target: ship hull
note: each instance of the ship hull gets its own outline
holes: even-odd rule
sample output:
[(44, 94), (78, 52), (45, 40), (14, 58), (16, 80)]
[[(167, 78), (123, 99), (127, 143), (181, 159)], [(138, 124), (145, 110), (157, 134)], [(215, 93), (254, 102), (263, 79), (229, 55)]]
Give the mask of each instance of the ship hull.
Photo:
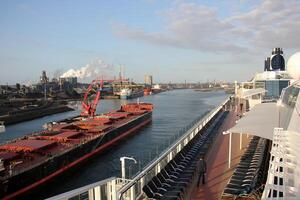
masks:
[(4, 182), (1, 181), (1, 196), (5, 196), (4, 199), (10, 199), (18, 197), (27, 193), (32, 190), (44, 185), (58, 176), (86, 161), (98, 154), (109, 148), (114, 144), (125, 138), (152, 121), (152, 112), (148, 112), (136, 118), (117, 128), (113, 129), (100, 138), (101, 137), (89, 141), (73, 149), (68, 152), (58, 156), (51, 157), (45, 162), (37, 166), (35, 166), (31, 169), (12, 177)]
[(144, 95), (144, 91), (139, 91), (141, 92), (136, 92), (129, 95), (120, 95), (120, 98), (123, 99), (131, 99), (141, 97)]

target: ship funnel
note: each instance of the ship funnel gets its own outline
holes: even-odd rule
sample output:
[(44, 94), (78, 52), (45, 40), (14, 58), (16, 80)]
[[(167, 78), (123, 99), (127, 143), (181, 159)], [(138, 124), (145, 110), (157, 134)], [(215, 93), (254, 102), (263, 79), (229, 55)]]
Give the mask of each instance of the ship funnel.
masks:
[[(282, 48), (277, 47), (272, 50), (272, 54), (270, 58), (270, 61), (269, 64), (267, 58), (265, 61), (265, 71), (285, 71), (285, 60), (283, 56), (283, 52)], [(270, 65), (269, 70), (266, 70), (268, 66), (269, 65)]]
[(270, 71), (270, 57), (267, 57), (264, 62), (264, 71)]

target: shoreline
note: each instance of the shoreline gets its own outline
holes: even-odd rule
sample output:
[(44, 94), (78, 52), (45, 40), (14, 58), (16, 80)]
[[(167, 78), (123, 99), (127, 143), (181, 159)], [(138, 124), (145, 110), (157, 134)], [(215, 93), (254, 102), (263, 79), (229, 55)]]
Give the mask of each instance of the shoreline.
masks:
[(0, 116), (0, 121), (4, 121), (4, 126), (16, 124), (22, 122), (28, 121), (46, 116), (61, 113), (75, 110), (71, 108), (66, 105), (55, 105), (57, 106), (52, 106), (40, 109), (33, 110), (29, 110), (25, 112), (13, 114), (14, 115), (4, 115)]

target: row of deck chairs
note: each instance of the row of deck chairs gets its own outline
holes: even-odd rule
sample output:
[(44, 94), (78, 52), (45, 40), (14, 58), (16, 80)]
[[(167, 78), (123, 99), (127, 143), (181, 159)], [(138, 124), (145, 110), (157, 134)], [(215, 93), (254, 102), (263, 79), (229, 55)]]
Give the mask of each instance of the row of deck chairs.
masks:
[(225, 188), (223, 194), (223, 198), (231, 196), (240, 196), (247, 195), (256, 188), (261, 185), (263, 176), (263, 172), (267, 164), (268, 148), (268, 143), (267, 139), (260, 138), (256, 136), (252, 138), (252, 139), (248, 145), (247, 149), (243, 155), (232, 176), (229, 182)]
[(198, 176), (198, 161), (201, 155), (205, 155), (208, 150), (209, 146), (213, 141), (214, 135), (217, 131), (228, 112), (220, 112), (218, 116), (212, 120), (207, 126), (202, 129), (202, 134), (199, 134), (184, 147), (166, 166), (143, 187), (143, 191), (148, 199), (157, 199), (172, 200), (183, 199), (183, 196), (186, 194), (187, 190), (193, 183)]

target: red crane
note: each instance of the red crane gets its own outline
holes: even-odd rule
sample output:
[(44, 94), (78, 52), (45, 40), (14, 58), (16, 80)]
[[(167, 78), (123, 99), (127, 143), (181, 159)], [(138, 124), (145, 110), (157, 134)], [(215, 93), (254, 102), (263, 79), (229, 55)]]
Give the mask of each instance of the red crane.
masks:
[[(104, 82), (106, 82), (110, 83), (118, 81), (123, 82), (128, 82), (128, 80), (126, 79), (105, 80), (101, 79), (101, 80), (97, 79), (95, 81), (94, 79), (87, 89), (85, 93), (84, 98), (82, 104), (82, 109), (81, 116), (94, 117), (96, 110), (96, 108), (99, 102), (101, 95), (101, 91), (103, 90)], [(89, 94), (93, 88), (95, 85), (97, 88), (95, 97), (93, 101), (89, 102), (88, 100)]]

